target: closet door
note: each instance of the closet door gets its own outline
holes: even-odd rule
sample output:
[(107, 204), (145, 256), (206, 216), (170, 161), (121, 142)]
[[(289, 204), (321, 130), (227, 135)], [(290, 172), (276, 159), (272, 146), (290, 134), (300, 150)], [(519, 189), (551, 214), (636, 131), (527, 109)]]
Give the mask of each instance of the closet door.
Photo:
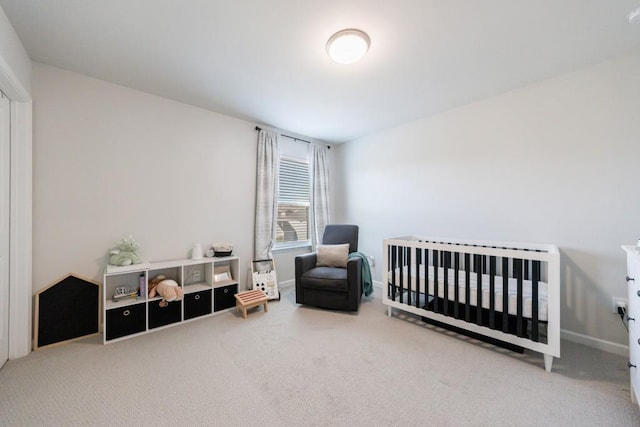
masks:
[(10, 233), (9, 231), (10, 199), (10, 103), (8, 98), (0, 91), (0, 212), (0, 367), (8, 360), (9, 332), (9, 246)]

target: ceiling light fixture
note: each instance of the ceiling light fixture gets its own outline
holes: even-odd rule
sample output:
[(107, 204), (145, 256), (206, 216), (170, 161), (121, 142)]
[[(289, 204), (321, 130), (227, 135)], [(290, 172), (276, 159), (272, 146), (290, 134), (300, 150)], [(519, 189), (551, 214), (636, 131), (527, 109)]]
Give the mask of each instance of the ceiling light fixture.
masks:
[(326, 48), (328, 54), (332, 60), (340, 64), (351, 64), (361, 59), (368, 51), (370, 44), (370, 37), (364, 32), (357, 29), (344, 29), (333, 34), (329, 39), (327, 43)]
[(628, 15), (628, 17), (629, 23), (634, 24), (640, 24), (640, 8), (637, 8)]

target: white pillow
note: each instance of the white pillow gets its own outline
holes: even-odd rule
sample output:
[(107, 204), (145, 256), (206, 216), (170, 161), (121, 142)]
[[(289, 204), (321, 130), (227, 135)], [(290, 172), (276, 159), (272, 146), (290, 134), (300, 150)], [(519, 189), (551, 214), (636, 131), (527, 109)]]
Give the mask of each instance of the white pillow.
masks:
[(322, 266), (346, 268), (348, 259), (349, 247), (349, 243), (344, 244), (330, 245), (316, 245), (317, 260), (316, 265), (318, 267)]

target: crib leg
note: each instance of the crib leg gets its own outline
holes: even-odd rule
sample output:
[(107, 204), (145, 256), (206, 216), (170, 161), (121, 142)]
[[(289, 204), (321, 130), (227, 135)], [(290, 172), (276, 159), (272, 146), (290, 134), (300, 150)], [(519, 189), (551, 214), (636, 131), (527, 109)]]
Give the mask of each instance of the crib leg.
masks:
[(547, 372), (551, 372), (553, 360), (553, 356), (552, 355), (544, 354), (544, 357), (545, 369)]
[(387, 308), (387, 316), (390, 317), (392, 316), (392, 308), (393, 307), (389, 306)]

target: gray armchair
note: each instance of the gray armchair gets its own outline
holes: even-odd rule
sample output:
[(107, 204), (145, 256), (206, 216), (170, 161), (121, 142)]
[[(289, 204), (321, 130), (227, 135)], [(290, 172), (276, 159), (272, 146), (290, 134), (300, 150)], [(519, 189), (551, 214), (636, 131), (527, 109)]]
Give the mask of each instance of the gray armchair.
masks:
[[(316, 266), (317, 254), (315, 252), (296, 256), (295, 261), (295, 271), (296, 303), (334, 310), (358, 311), (363, 291), (362, 274), (362, 259), (357, 257), (348, 259), (347, 268), (320, 266)], [(325, 227), (322, 240), (322, 245), (349, 244), (349, 253), (356, 252), (358, 248), (358, 225), (332, 224)]]

